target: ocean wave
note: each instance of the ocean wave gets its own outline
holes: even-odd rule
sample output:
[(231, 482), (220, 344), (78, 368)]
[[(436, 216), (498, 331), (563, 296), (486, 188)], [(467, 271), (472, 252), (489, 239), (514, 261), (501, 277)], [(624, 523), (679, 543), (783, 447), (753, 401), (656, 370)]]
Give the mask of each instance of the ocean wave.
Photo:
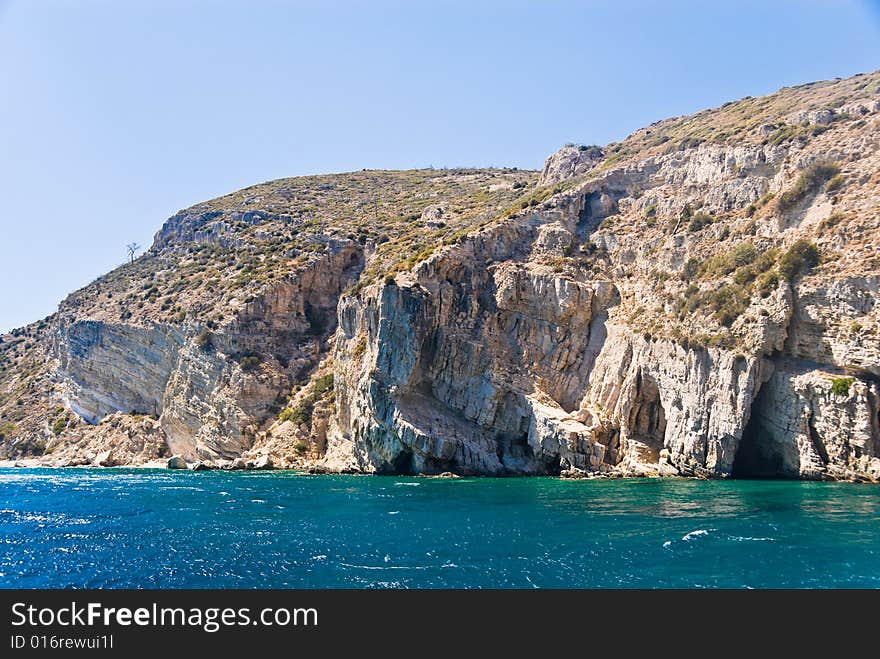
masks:
[(678, 540), (668, 540), (663, 543), (662, 547), (665, 549), (670, 549), (675, 542), (685, 542), (690, 543), (700, 538), (708, 536), (712, 532), (717, 529), (709, 528), (711, 529), (697, 529), (689, 532), (684, 535)]

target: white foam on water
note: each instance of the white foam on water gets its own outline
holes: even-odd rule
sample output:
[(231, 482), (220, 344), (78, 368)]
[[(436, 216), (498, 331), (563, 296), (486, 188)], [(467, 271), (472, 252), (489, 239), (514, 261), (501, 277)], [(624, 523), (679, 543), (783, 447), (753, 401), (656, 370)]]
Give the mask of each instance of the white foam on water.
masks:
[(453, 568), (458, 566), (449, 563), (441, 565), (406, 566), (396, 566), (392, 565), (382, 566), (375, 566), (355, 564), (341, 563), (338, 565), (345, 567), (368, 570), (416, 570), (420, 571), (424, 570), (441, 569)]
[(707, 536), (710, 532), (716, 529), (698, 529), (685, 534), (681, 539), (682, 541), (689, 542), (703, 536)]
[(412, 487), (420, 486), (420, 483), (399, 482), (395, 482), (395, 486), (414, 486)]

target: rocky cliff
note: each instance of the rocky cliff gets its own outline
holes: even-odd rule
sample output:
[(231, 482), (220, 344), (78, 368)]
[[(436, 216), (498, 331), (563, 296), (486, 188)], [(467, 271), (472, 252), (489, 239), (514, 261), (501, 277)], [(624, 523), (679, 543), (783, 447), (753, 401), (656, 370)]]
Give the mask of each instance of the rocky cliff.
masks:
[(0, 443), (8, 459), (36, 458), (50, 464), (135, 464), (175, 455), (198, 467), (289, 467), (366, 473), (632, 475), (880, 480), (880, 252), (880, 73), (792, 88), (657, 123), (605, 147), (569, 145), (550, 157), (541, 173), (512, 170), (371, 171), (269, 182), (181, 211), (165, 223), (148, 253), (68, 297), (54, 316), (3, 337), (0, 346)]

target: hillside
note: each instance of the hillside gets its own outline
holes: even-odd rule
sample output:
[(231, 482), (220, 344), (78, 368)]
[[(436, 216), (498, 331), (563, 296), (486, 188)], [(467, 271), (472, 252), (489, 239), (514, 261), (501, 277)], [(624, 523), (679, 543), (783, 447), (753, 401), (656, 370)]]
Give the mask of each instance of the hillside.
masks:
[(880, 285), (880, 73), (790, 88), (654, 124), (606, 147), (568, 145), (548, 159), (542, 172), (487, 170), (370, 171), (272, 181), (191, 207), (167, 220), (147, 253), (68, 297), (49, 319), (2, 337), (0, 345), (0, 446), (10, 460), (31, 456), (50, 464), (138, 464), (175, 454), (203, 467), (289, 467), (374, 473), (750, 476), (880, 481), (880, 313), (875, 303)]

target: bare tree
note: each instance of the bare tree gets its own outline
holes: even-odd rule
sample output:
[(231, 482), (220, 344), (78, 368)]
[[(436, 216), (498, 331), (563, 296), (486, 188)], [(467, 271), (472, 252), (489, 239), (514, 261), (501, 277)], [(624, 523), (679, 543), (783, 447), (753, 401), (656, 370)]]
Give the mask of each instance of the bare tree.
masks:
[(135, 256), (136, 252), (142, 248), (138, 243), (134, 242), (127, 245), (126, 246), (130, 261), (133, 263)]

